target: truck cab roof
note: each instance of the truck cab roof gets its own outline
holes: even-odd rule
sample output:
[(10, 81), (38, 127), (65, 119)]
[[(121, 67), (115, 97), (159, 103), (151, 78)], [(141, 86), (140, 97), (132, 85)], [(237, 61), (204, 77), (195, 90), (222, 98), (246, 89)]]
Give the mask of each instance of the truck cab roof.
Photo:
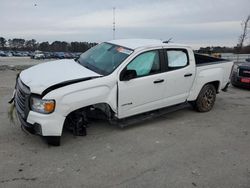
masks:
[(164, 46), (183, 47), (189, 47), (189, 46), (181, 44), (171, 43), (163, 43), (163, 41), (155, 39), (121, 39), (117, 40), (112, 40), (107, 42), (109, 43), (121, 46), (134, 50), (140, 48), (155, 47)]

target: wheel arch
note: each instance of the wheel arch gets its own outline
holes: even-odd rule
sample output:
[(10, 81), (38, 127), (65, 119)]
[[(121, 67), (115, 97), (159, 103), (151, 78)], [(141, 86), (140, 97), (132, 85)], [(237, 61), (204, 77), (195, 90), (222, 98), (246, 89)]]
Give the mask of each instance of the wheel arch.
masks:
[(105, 102), (101, 102), (101, 103), (92, 104), (90, 105), (75, 109), (67, 113), (65, 117), (65, 122), (67, 118), (70, 114), (81, 111), (91, 110), (91, 108), (93, 108), (101, 110), (108, 118), (113, 118), (111, 117), (115, 116), (116, 112), (112, 109), (111, 105)]
[(219, 80), (213, 80), (215, 81), (206, 82), (202, 84), (201, 84), (199, 88), (195, 87), (198, 89), (193, 89), (190, 93), (189, 97), (188, 97), (187, 101), (195, 101), (197, 98), (199, 94), (204, 86), (210, 84), (214, 86), (216, 90), (217, 95), (220, 91), (220, 87), (221, 83)]
[(206, 85), (210, 84), (214, 86), (216, 90), (216, 93), (219, 93), (220, 83), (220, 81), (218, 80), (210, 82), (209, 82), (203, 85), (202, 88)]

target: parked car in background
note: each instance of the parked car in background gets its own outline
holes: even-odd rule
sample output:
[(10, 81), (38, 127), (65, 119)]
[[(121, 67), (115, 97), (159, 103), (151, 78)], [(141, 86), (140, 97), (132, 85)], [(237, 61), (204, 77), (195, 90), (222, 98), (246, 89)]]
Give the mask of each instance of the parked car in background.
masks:
[(14, 51), (12, 52), (13, 56), (20, 57), (24, 56), (23, 55), (20, 51)]
[(64, 55), (66, 59), (71, 59), (71, 54), (68, 52), (64, 52)]
[(12, 52), (8, 51), (0, 51), (0, 56), (5, 57), (9, 57), (13, 56)]
[(43, 58), (48, 59), (54, 58), (53, 57), (53, 53), (51, 52), (43, 52), (43, 53), (45, 57)]
[(0, 56), (2, 57), (6, 57), (7, 56), (5, 52), (4, 51), (0, 51)]
[(55, 58), (60, 59), (64, 59), (65, 57), (65, 56), (64, 52), (55, 52), (54, 54)]
[(231, 84), (234, 86), (238, 87), (242, 87), (250, 89), (250, 62), (246, 61), (247, 62), (236, 63), (234, 64), (231, 76)]
[(5, 52), (7, 58), (8, 57), (12, 57), (13, 56), (12, 52), (8, 51)]
[(77, 52), (75, 53), (74, 54), (74, 58), (77, 59), (79, 58), (82, 53), (81, 52)]
[(72, 53), (72, 58), (75, 59), (80, 57), (80, 54), (78, 57), (77, 53)]
[(44, 53), (41, 51), (35, 51), (34, 54), (34, 59), (44, 59), (45, 57)]
[(27, 51), (23, 51), (22, 53), (23, 57), (25, 57), (29, 56), (29, 52)]
[(9, 57), (13, 56), (18, 57), (30, 57), (32, 59), (54, 59), (72, 59), (79, 58), (79, 56), (83, 53), (79, 52), (47, 52), (36, 50), (35, 52), (29, 51), (5, 51), (1, 50), (0, 52), (0, 56), (5, 57)]

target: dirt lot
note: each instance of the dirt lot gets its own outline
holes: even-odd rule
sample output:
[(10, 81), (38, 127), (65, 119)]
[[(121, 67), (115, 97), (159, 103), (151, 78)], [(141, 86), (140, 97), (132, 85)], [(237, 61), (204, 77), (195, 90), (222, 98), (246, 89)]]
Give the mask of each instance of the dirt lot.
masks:
[(109, 188), (130, 187), (154, 188), (163, 187), (218, 187), (223, 188), (250, 187), (250, 91), (231, 87), (227, 93), (220, 93), (217, 97), (216, 105), (212, 111), (207, 113), (198, 113), (189, 108), (178, 111), (153, 120), (123, 129), (119, 129), (102, 121), (90, 126), (88, 136), (75, 138), (70, 133), (65, 133), (62, 138), (62, 145), (58, 147), (48, 147), (40, 137), (26, 134), (21, 130), (19, 124), (10, 124), (7, 115), (8, 106), (7, 102), (11, 95), (14, 85), (16, 72), (10, 70), (0, 71), (0, 162), (0, 187), (54, 187), (105, 187)]
[(36, 65), (43, 62), (51, 61), (51, 59), (37, 60), (32, 59), (29, 57), (0, 57), (0, 71), (3, 70), (11, 70), (15, 69), (19, 70), (27, 68), (31, 66)]
[(10, 65), (14, 66), (23, 65), (35, 65), (42, 62), (50, 61), (49, 59), (41, 60), (43, 59), (39, 60), (36, 60), (32, 59), (29, 57), (0, 57), (0, 66), (3, 65)]

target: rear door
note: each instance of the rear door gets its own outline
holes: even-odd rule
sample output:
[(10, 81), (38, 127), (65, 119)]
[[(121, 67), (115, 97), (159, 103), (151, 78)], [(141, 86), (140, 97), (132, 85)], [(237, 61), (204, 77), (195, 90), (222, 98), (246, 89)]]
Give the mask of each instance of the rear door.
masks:
[(185, 49), (166, 49), (164, 50), (165, 58), (165, 73), (164, 78), (166, 82), (164, 90), (163, 103), (167, 106), (168, 106), (184, 102), (187, 100), (191, 88), (195, 77), (195, 63), (190, 61), (188, 51)]

